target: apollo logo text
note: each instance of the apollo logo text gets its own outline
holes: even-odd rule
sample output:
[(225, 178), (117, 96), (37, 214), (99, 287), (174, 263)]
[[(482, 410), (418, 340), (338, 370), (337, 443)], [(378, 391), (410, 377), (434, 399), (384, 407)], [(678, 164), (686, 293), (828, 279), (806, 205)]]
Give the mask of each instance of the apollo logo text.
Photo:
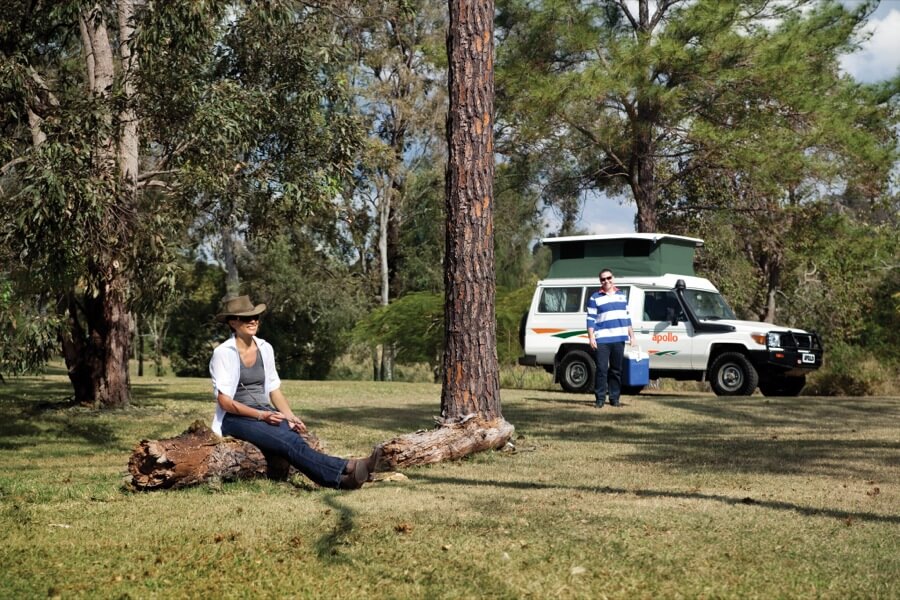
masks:
[(662, 334), (656, 334), (651, 337), (652, 341), (656, 343), (667, 342), (678, 342), (678, 337), (676, 334), (669, 332)]

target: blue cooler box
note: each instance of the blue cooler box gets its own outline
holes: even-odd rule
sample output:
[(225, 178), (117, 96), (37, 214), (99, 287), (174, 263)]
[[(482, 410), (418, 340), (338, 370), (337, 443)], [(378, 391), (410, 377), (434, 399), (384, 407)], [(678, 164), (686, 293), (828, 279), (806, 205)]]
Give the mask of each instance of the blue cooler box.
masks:
[(649, 354), (638, 349), (627, 349), (623, 361), (622, 385), (631, 387), (636, 386), (644, 386), (649, 384)]

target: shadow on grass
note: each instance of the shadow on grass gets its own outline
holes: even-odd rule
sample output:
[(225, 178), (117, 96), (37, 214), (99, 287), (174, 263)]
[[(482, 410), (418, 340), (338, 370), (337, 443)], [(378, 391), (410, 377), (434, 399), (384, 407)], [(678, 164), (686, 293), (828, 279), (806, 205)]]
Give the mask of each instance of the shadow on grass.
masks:
[(72, 398), (72, 387), (66, 382), (28, 378), (11, 380), (14, 385), (0, 387), (0, 450), (13, 450), (33, 446), (40, 441), (52, 440), (58, 442), (75, 439), (95, 446), (106, 447), (115, 446), (118, 442), (116, 428), (111, 423), (100, 423), (90, 417), (98, 416), (104, 413), (83, 406)]
[(567, 486), (554, 483), (520, 482), (501, 482), (493, 480), (482, 480), (448, 477), (438, 477), (417, 473), (409, 476), (411, 480), (437, 484), (505, 488), (520, 490), (569, 490), (575, 492), (593, 493), (603, 495), (633, 494), (642, 497), (647, 497), (712, 501), (735, 506), (740, 505), (755, 506), (768, 509), (795, 512), (804, 516), (824, 516), (849, 521), (854, 520), (900, 524), (900, 515), (885, 515), (867, 512), (860, 512), (817, 508), (781, 501), (758, 500), (750, 497), (738, 498), (717, 494), (705, 494), (697, 492), (686, 492), (644, 489), (628, 489), (605, 486)]
[(33, 447), (36, 443), (49, 441), (58, 442), (76, 440), (97, 447), (116, 447), (119, 443), (116, 426), (106, 423), (99, 423), (94, 420), (86, 421), (72, 417), (64, 412), (47, 413), (41, 414), (39, 426), (33, 415), (26, 411), (17, 416), (7, 415), (0, 421), (0, 450), (17, 450), (27, 447)]
[(53, 380), (46, 380), (28, 377), (29, 378), (10, 378), (4, 383), (0, 385), (0, 406), (11, 403), (23, 403), (49, 405), (64, 405), (71, 404), (73, 396), (72, 386), (67, 381)]
[[(592, 409), (589, 402), (571, 402), (572, 409), (560, 410), (558, 398), (529, 398), (530, 404), (504, 407), (504, 415), (517, 427), (517, 432), (534, 438), (578, 442), (609, 442), (634, 447), (630, 454), (619, 455), (619, 459), (636, 463), (663, 462), (675, 468), (779, 474), (811, 473), (841, 475), (852, 473), (865, 478), (872, 476), (871, 470), (860, 466), (869, 463), (894, 464), (900, 447), (896, 438), (872, 438), (869, 432), (880, 424), (895, 422), (900, 418), (900, 403), (896, 399), (764, 398), (690, 398), (657, 396), (652, 398), (624, 398), (625, 409)], [(658, 402), (673, 410), (674, 420), (664, 421), (653, 420), (641, 411), (641, 404), (648, 401)]]
[[(864, 478), (876, 477), (872, 465), (893, 464), (900, 449), (900, 443), (894, 438), (873, 438), (869, 433), (877, 423), (896, 422), (900, 415), (900, 404), (896, 400), (809, 398), (771, 399), (756, 398), (728, 399), (708, 397), (693, 399), (680, 396), (626, 397), (623, 409), (593, 409), (590, 401), (573, 400), (571, 396), (551, 395), (525, 398), (527, 404), (513, 403), (503, 408), (507, 420), (514, 424), (518, 438), (592, 444), (618, 444), (632, 449), (616, 455), (615, 459), (635, 463), (665, 463), (667, 467), (689, 471), (714, 471), (739, 473), (853, 475)], [(394, 436), (432, 427), (440, 406), (429, 403), (417, 403), (398, 408), (366, 405), (341, 406), (308, 411), (310, 420), (357, 424), (382, 433), (384, 441)], [(641, 410), (641, 404), (650, 401), (665, 405), (674, 419), (658, 422)]]
[(333, 563), (348, 561), (340, 552), (340, 546), (345, 545), (347, 539), (353, 528), (353, 520), (354, 512), (339, 501), (340, 494), (332, 494), (324, 495), (324, 503), (337, 512), (338, 522), (326, 533), (321, 536), (315, 543), (315, 550), (317, 555), (321, 560)]

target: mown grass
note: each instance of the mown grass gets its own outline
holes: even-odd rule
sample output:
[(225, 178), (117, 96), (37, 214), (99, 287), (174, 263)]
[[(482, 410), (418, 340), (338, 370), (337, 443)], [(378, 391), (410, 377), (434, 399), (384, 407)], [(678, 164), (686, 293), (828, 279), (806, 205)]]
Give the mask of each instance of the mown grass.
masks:
[[(132, 408), (102, 413), (66, 405), (69, 388), (61, 375), (11, 380), (0, 391), (0, 598), (184, 598), (226, 597), (367, 598), (897, 598), (900, 593), (900, 398), (721, 399), (708, 394), (652, 394), (626, 399), (625, 408), (593, 410), (587, 397), (548, 391), (507, 390), (503, 394), (504, 415), (516, 426), (515, 451), (484, 453), (461, 461), (408, 470), (406, 481), (380, 481), (352, 493), (317, 489), (304, 482), (245, 481), (171, 492), (129, 493), (120, 487), (132, 446), (140, 439), (177, 435), (195, 418), (207, 419), (213, 406), (206, 379), (143, 378), (135, 382)], [(343, 382), (284, 382), (290, 401), (335, 454), (363, 454), (379, 441), (429, 426), (439, 409), (440, 387), (430, 384)]]

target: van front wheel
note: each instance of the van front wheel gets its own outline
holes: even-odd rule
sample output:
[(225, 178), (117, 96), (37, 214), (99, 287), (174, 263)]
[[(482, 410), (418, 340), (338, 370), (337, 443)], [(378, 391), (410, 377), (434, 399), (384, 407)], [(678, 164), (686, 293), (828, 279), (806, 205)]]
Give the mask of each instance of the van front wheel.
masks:
[(710, 373), (709, 381), (714, 392), (720, 396), (750, 396), (757, 386), (759, 378), (757, 372), (747, 357), (740, 353), (734, 352), (727, 352), (718, 357), (713, 364)]
[(586, 393), (593, 391), (595, 376), (595, 365), (594, 360), (588, 353), (578, 350), (574, 350), (567, 353), (560, 363), (559, 381), (561, 386), (566, 392), (575, 393)]

